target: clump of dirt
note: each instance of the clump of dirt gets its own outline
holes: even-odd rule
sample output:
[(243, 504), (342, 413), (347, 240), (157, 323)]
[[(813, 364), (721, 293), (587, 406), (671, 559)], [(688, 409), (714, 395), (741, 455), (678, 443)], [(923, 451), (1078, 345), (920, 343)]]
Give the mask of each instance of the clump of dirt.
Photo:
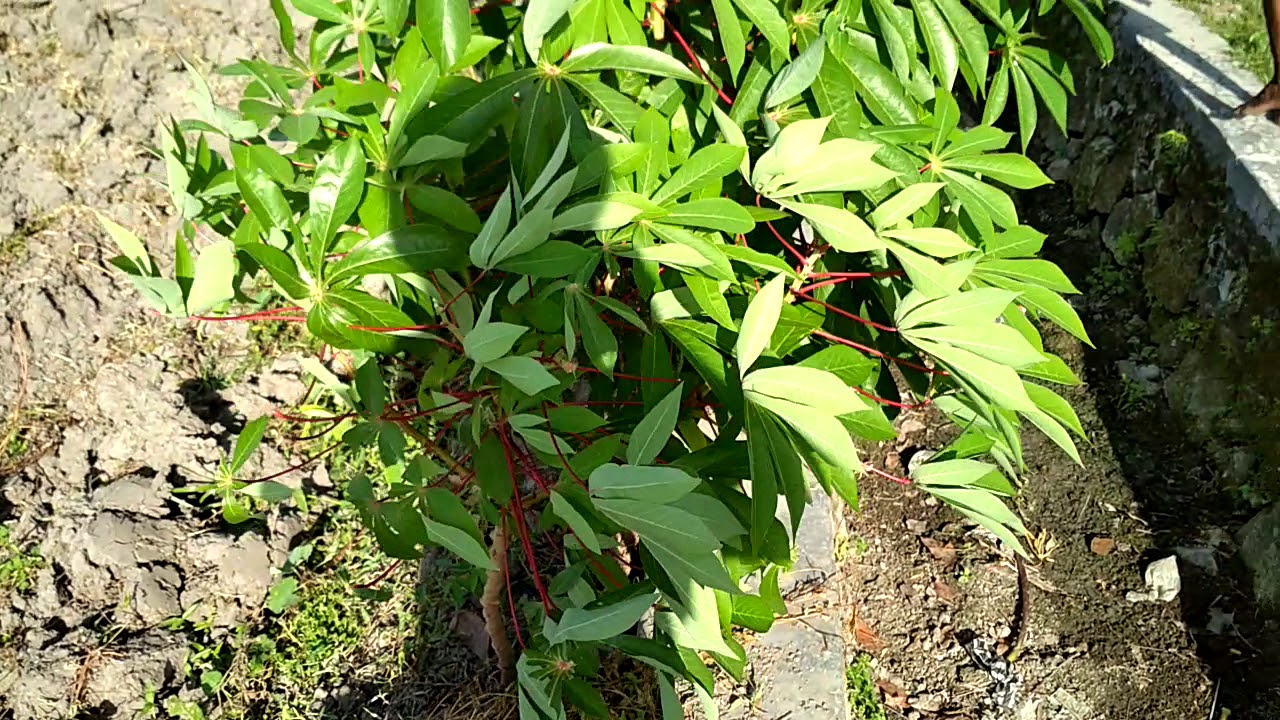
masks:
[[(1024, 437), (1027, 471), (1017, 507), (1032, 533), (1024, 605), (1019, 603), (1019, 578), (1011, 555), (997, 547), (994, 539), (924, 493), (869, 477), (861, 483), (861, 510), (849, 514), (845, 567), (856, 616), (852, 634), (858, 650), (871, 656), (886, 705), (908, 718), (987, 717), (997, 682), (968, 650), (974, 638), (1003, 653), (1016, 644), (1019, 625), (1025, 626), (1025, 638), (1014, 666), (1021, 678), (1015, 715), (1020, 720), (1065, 720), (1077, 718), (1204, 718), (1214, 695), (1176, 603), (1131, 602), (1125, 594), (1144, 589), (1143, 571), (1147, 561), (1165, 553), (1158, 552), (1111, 446), (1088, 385), (1066, 392), (1093, 443), (1081, 447), (1083, 466), (1077, 466), (1046, 438), (1028, 432)], [(884, 469), (902, 474), (916, 452), (941, 449), (953, 431), (936, 411), (916, 410), (899, 417), (900, 441), (878, 447), (869, 459)], [(1050, 346), (1079, 371), (1084, 360), (1077, 342), (1051, 333)]]

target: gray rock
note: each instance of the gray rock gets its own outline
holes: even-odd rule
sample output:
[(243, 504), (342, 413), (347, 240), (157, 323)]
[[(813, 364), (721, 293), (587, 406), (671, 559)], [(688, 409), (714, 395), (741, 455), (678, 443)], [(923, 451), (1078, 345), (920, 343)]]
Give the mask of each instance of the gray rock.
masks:
[(1216, 576), (1219, 570), (1215, 552), (1212, 548), (1204, 547), (1179, 547), (1173, 549), (1178, 558), (1188, 565), (1196, 568), (1208, 575)]
[(1238, 533), (1239, 551), (1242, 560), (1252, 573), (1254, 593), (1259, 605), (1273, 612), (1280, 611), (1280, 503), (1276, 503), (1255, 515)]
[[(1102, 240), (1114, 257), (1123, 265), (1131, 262), (1137, 258), (1140, 243), (1147, 235), (1151, 225), (1156, 219), (1158, 211), (1157, 199), (1154, 193), (1145, 193), (1132, 197), (1123, 198), (1116, 203), (1110, 214), (1102, 231)], [(1125, 246), (1121, 247), (1123, 239)]]

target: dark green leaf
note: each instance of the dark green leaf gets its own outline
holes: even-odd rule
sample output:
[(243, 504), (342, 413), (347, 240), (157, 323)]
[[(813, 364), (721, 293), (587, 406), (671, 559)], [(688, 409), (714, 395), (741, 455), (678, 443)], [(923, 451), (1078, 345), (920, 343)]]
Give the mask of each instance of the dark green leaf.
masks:
[(641, 421), (632, 433), (627, 448), (627, 459), (631, 465), (642, 465), (652, 462), (666, 445), (678, 422), (683, 389), (683, 382), (675, 386)]
[(243, 468), (249, 458), (260, 444), (264, 435), (269, 418), (265, 415), (246, 424), (237, 438), (229, 463), (229, 470), (233, 475)]
[[(322, 266), (331, 242), (339, 229), (356, 210), (360, 203), (365, 174), (365, 157), (358, 141), (349, 140), (335, 146), (333, 150), (324, 156), (317, 165), (315, 181), (309, 194), (309, 215), (311, 232), (309, 251), (312, 269), (317, 269)], [(282, 227), (273, 219), (273, 226)]]

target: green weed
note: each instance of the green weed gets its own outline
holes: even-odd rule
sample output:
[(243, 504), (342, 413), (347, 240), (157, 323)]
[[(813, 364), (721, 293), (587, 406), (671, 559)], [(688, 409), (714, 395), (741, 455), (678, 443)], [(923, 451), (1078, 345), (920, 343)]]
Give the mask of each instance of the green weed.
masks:
[(875, 672), (871, 665), (870, 656), (862, 655), (846, 668), (846, 683), (852, 720), (887, 720), (879, 698), (879, 692), (875, 683)]
[(35, 546), (22, 546), (11, 540), (11, 530), (6, 526), (0, 526), (0, 594), (23, 594), (31, 589), (36, 572), (44, 566), (44, 560), (40, 554), (39, 548)]
[(1273, 73), (1273, 63), (1261, 3), (1251, 0), (1245, 2), (1216, 0), (1179, 0), (1182, 4), (1200, 16), (1205, 25), (1226, 40), (1234, 60), (1263, 80), (1270, 79)]

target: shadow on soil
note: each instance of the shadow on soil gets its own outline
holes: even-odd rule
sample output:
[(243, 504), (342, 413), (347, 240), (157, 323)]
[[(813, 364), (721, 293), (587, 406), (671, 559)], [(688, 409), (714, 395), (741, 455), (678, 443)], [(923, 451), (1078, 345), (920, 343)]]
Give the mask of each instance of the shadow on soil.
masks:
[(1280, 619), (1263, 614), (1253, 600), (1249, 573), (1232, 551), (1237, 531), (1258, 511), (1222, 480), (1223, 473), (1209, 459), (1205, 447), (1193, 438), (1161, 392), (1136, 400), (1116, 363), (1133, 358), (1135, 346), (1150, 346), (1151, 337), (1134, 337), (1129, 317), (1148, 318), (1151, 309), (1139, 282), (1100, 303), (1090, 287), (1089, 277), (1108, 252), (1095, 232), (1063, 232), (1080, 224), (1070, 205), (1070, 194), (1052, 190), (1029, 194), (1024, 200), (1033, 226), (1055, 229), (1046, 247), (1046, 257), (1058, 263), (1094, 304), (1082, 314), (1097, 348), (1083, 352), (1084, 380), (1106, 432), (1111, 451), (1137, 503), (1137, 513), (1150, 530), (1152, 549), (1141, 558), (1145, 562), (1178, 553), (1183, 588), (1177, 601), (1199, 658), (1216, 684), (1214, 707), (1208, 720), (1277, 720), (1280, 716)]

